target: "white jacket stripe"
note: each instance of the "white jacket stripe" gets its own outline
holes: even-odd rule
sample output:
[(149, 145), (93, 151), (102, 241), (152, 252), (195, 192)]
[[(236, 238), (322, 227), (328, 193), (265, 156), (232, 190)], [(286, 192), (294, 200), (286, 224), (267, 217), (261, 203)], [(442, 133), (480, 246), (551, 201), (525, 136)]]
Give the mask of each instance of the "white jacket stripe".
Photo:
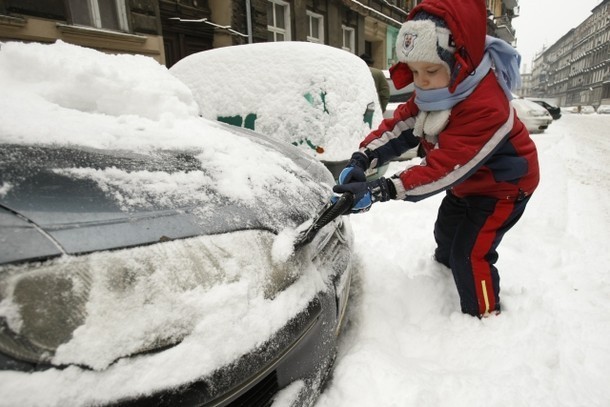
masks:
[(450, 187), (472, 172), (483, 162), (489, 157), (511, 130), (514, 124), (514, 110), (511, 105), (509, 116), (507, 120), (494, 134), (478, 153), (466, 164), (455, 169), (443, 177), (428, 184), (422, 185), (409, 190), (405, 191), (406, 198), (409, 200), (419, 200)]
[(379, 138), (375, 139), (368, 144), (367, 148), (374, 150), (384, 145), (389, 141), (397, 138), (405, 131), (413, 128), (415, 124), (415, 118), (410, 117), (405, 120), (398, 121), (392, 129), (391, 131), (387, 131), (382, 134)]

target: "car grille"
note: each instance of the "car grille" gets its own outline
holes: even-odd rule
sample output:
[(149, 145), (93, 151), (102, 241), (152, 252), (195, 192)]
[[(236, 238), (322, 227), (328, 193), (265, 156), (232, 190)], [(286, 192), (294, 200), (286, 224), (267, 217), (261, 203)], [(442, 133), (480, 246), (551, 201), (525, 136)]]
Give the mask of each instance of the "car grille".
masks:
[(257, 383), (254, 387), (249, 390), (237, 399), (229, 404), (228, 407), (266, 407), (271, 406), (274, 397), (279, 390), (279, 388), (276, 373), (274, 370), (262, 380)]

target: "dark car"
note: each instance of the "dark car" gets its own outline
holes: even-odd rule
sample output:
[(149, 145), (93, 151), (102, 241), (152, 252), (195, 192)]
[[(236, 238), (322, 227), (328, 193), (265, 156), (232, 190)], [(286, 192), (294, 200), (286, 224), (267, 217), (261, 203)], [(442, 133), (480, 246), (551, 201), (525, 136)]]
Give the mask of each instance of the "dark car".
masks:
[(19, 405), (35, 404), (68, 405), (264, 406), (289, 385), (296, 405), (311, 405), (334, 362), (337, 339), (347, 302), (351, 271), (351, 230), (341, 218), (324, 227), (311, 243), (281, 262), (273, 261), (272, 248), (280, 232), (306, 222), (328, 198), (329, 186), (335, 181), (322, 164), (289, 145), (237, 127), (216, 123), (208, 127), (233, 146), (264, 154), (279, 170), (251, 182), (272, 178), (269, 185), (296, 182), (304, 186), (297, 206), (285, 187), (269, 191), (268, 199), (228, 199), (222, 192), (222, 185), (234, 175), (205, 166), (206, 148), (141, 152), (100, 149), (71, 145), (2, 143), (0, 147), (0, 369), (4, 400)]
[(554, 120), (558, 120), (561, 116), (561, 108), (557, 106), (551, 104), (543, 100), (533, 99), (529, 99), (543, 107), (549, 112), (551, 116)]
[(320, 162), (292, 145), (255, 132), (202, 118), (188, 88), (152, 58), (129, 54), (113, 55), (59, 41), (53, 44), (5, 42), (0, 48), (0, 291), (0, 406), (96, 406), (119, 405), (160, 406), (265, 406), (277, 399), (290, 406), (312, 406), (332, 367), (350, 287), (352, 260), (352, 234), (347, 217), (331, 220), (307, 245), (296, 248), (291, 237), (330, 201), (334, 178)]

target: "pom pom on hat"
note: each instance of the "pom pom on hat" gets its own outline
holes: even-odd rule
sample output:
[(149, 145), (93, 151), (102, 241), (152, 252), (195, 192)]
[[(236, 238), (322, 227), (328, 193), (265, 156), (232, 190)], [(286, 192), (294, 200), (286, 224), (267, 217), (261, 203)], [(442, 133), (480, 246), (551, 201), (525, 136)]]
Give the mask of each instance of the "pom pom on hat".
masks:
[(413, 18), (402, 25), (397, 38), (396, 47), (397, 56), (400, 62), (408, 63), (411, 62), (426, 62), (440, 64), (444, 65), (450, 74), (455, 63), (455, 59), (453, 55), (456, 50), (452, 35), (446, 24), (441, 18), (425, 12), (419, 12)]

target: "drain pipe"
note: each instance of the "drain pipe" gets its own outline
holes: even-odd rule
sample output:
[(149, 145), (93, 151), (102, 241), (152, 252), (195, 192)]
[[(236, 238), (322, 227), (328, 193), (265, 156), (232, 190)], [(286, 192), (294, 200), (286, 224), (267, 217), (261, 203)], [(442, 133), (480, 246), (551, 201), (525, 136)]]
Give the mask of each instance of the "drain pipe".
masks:
[(250, 44), (253, 42), (252, 33), (251, 8), (251, 0), (246, 0), (246, 9), (247, 25), (248, 43)]

